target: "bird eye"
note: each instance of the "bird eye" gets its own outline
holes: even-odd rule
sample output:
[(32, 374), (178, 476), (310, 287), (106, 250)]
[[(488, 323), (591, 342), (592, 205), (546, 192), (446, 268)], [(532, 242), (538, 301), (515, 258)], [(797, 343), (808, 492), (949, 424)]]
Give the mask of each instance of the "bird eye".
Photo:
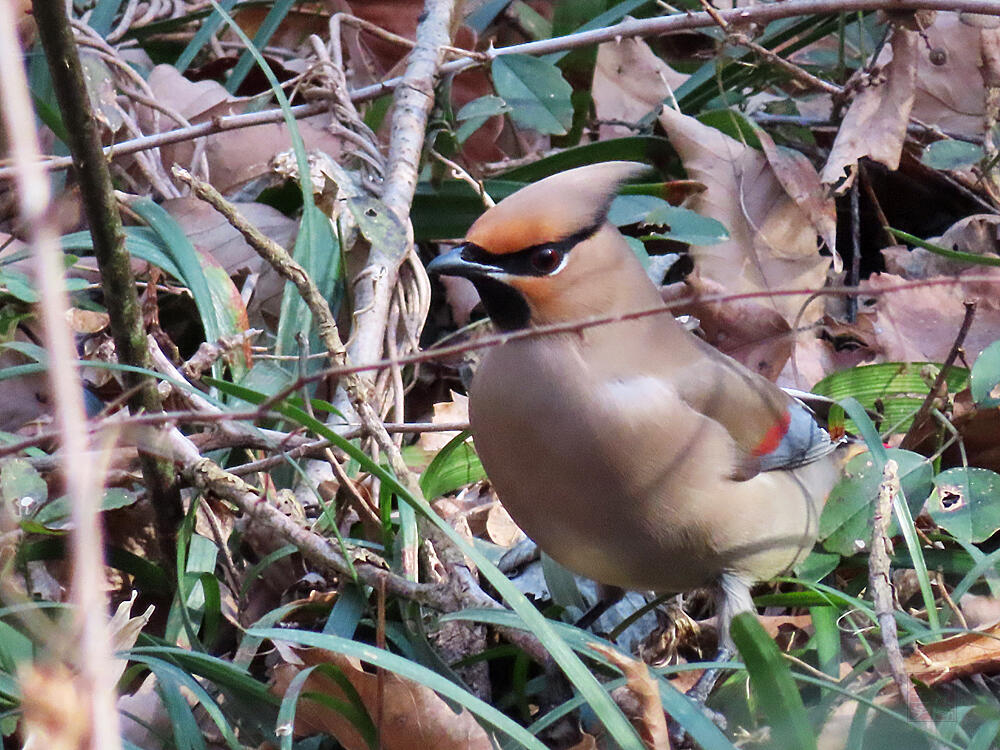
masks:
[(534, 269), (543, 274), (550, 274), (557, 270), (561, 265), (563, 258), (563, 253), (556, 249), (551, 247), (543, 247), (534, 251), (531, 256), (531, 263)]

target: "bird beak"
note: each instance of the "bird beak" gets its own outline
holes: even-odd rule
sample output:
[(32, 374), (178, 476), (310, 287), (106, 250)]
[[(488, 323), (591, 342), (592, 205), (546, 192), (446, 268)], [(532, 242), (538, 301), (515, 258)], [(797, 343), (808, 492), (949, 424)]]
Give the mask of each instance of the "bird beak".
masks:
[(465, 277), (471, 280), (484, 277), (491, 277), (504, 273), (503, 269), (497, 266), (478, 262), (473, 257), (476, 247), (468, 244), (463, 244), (436, 258), (427, 265), (426, 269), (429, 274)]

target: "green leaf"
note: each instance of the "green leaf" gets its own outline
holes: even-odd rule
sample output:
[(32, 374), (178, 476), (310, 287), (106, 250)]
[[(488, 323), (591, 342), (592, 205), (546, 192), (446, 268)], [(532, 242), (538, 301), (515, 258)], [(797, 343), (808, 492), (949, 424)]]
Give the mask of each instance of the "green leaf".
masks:
[(469, 102), (460, 109), (456, 116), (456, 120), (463, 121), (478, 118), (486, 118), (511, 112), (512, 108), (508, 105), (506, 101), (499, 97), (494, 95), (485, 95)]
[(743, 142), (754, 149), (761, 150), (762, 146), (753, 123), (748, 120), (744, 115), (733, 109), (725, 108), (703, 112), (695, 118), (703, 124), (710, 126), (738, 141)]
[(779, 748), (794, 748), (798, 750), (809, 750), (817, 747), (815, 734), (811, 726), (800, 694), (793, 679), (787, 662), (774, 642), (768, 635), (753, 613), (742, 612), (734, 617), (731, 627), (732, 637), (746, 666), (754, 692), (757, 704), (761, 706), (770, 725), (772, 746)]
[[(180, 282), (184, 283), (183, 275), (178, 267), (165, 251), (165, 245), (158, 235), (150, 227), (136, 226), (124, 227), (126, 247), (130, 255), (145, 261), (161, 269)], [(88, 231), (82, 231), (63, 236), (60, 241), (64, 251), (85, 251), (89, 253), (93, 252), (92, 240)]]
[(1000, 355), (1000, 341), (996, 341), (984, 349), (976, 359), (970, 373), (970, 389), (972, 397), (976, 404), (983, 408), (992, 408), (1000, 406)]
[(48, 489), (45, 481), (38, 472), (28, 461), (18, 458), (9, 458), (0, 463), (0, 494), (7, 503), (9, 508), (13, 506), (22, 514), (27, 514), (44, 504), (48, 497)]
[[(377, 731), (358, 693), (339, 667), (331, 664), (319, 664), (301, 670), (295, 675), (286, 688), (278, 714), (277, 726), (289, 729), (281, 732), (281, 750), (292, 750), (294, 737), (292, 729), (299, 698), (303, 695), (309, 699), (323, 704), (341, 714), (361, 736), (368, 748), (375, 748)], [(350, 697), (349, 701), (341, 700), (324, 693), (302, 692), (309, 677), (316, 670), (333, 680)]]
[(972, 467), (956, 467), (939, 473), (933, 480), (935, 488), (927, 505), (928, 512), (936, 523), (961, 542), (982, 543), (1000, 528), (1000, 475), (988, 469)]
[[(246, 329), (246, 313), (241, 298), (232, 281), (213, 259), (198, 252), (175, 219), (164, 209), (146, 197), (132, 203), (131, 208), (149, 225), (162, 245), (163, 250), (173, 262), (181, 275), (180, 280), (190, 289), (199, 313), (207, 342), (214, 342), (225, 336), (230, 336)], [(233, 362), (241, 372), (244, 359), (238, 351), (233, 352)], [(221, 362), (213, 364), (213, 373), (221, 374)]]
[(947, 139), (937, 141), (931, 144), (926, 148), (921, 156), (921, 162), (932, 169), (945, 170), (954, 170), (968, 168), (982, 161), (985, 155), (981, 145), (958, 140)]
[(462, 431), (447, 443), (435, 456), (423, 473), (420, 479), (420, 485), (426, 499), (433, 500), (464, 486), (485, 478), (485, 472), (476, 452), (468, 440), (470, 435), (469, 431)]
[(525, 55), (506, 55), (495, 58), (492, 65), (492, 76), (496, 92), (512, 109), (511, 116), (519, 126), (535, 130), (542, 134), (565, 135), (572, 123), (573, 107), (571, 100), (572, 88), (564, 79), (560, 70), (551, 63)]
[(501, 98), (493, 95), (486, 95), (468, 103), (457, 113), (456, 118), (462, 124), (455, 130), (455, 136), (459, 143), (464, 143), (469, 137), (492, 117), (512, 112), (512, 108)]
[[(878, 411), (884, 414), (882, 430), (890, 429), (894, 432), (905, 432), (930, 388), (929, 382), (936, 378), (938, 365), (931, 363), (881, 363), (851, 368), (835, 372), (823, 379), (812, 388), (812, 392), (838, 401), (848, 396), (856, 398), (868, 411), (876, 411), (876, 401), (879, 405)], [(946, 379), (950, 392), (955, 393), (965, 387), (969, 374), (965, 368), (953, 367), (949, 371)], [(856, 432), (856, 425), (848, 422), (847, 431)]]
[[(71, 508), (68, 496), (62, 496), (46, 504), (31, 519), (48, 529), (55, 529), (64, 528), (71, 512)], [(110, 488), (104, 491), (100, 510), (104, 511), (117, 509), (130, 506), (138, 500), (138, 494), (121, 488)]]
[[(306, 205), (303, 211), (292, 257), (304, 267), (316, 284), (322, 296), (331, 302), (331, 307), (336, 308), (336, 302), (333, 298), (335, 283), (340, 273), (340, 247), (329, 220), (319, 209), (312, 205)], [(296, 334), (315, 330), (312, 315), (293, 283), (286, 282), (281, 301), (275, 353), (289, 355), (297, 352)], [(314, 332), (311, 338), (311, 346), (319, 342)], [(315, 359), (312, 364), (318, 369), (322, 364)]]
[[(851, 459), (845, 468), (844, 476), (832, 490), (823, 509), (819, 523), (819, 538), (826, 550), (845, 556), (867, 550), (871, 540), (870, 521), (872, 502), (882, 478), (882, 469), (869, 453), (863, 453)], [(889, 449), (886, 454), (898, 464), (901, 483), (911, 514), (916, 515), (933, 488), (933, 471), (929, 462), (920, 454), (897, 449)], [(890, 527), (890, 535), (898, 533), (898, 525), (894, 518)]]
[(379, 248), (382, 254), (397, 261), (405, 254), (407, 246), (406, 229), (392, 211), (379, 199), (366, 195), (347, 198), (347, 205), (355, 219), (361, 232), (371, 245)]
[(21, 301), (30, 304), (38, 303), (39, 297), (37, 292), (26, 275), (16, 271), (8, 270), (6, 271), (0, 271), (0, 291), (5, 291), (12, 296)]
[(646, 220), (647, 224), (658, 226), (665, 225), (669, 227), (669, 231), (654, 234), (653, 237), (672, 240), (698, 246), (715, 244), (728, 240), (730, 236), (726, 227), (720, 222), (710, 217), (703, 216), (691, 210), (664, 202), (664, 204), (651, 212)]

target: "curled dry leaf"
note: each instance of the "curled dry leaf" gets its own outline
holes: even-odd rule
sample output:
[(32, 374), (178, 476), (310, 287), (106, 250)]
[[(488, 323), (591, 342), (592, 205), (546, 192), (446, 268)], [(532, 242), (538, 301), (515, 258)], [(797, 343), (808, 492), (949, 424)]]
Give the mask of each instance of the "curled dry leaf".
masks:
[[(688, 208), (722, 222), (730, 232), (730, 240), (708, 246), (691, 246), (696, 273), (733, 293), (800, 288), (823, 287), (831, 259), (819, 255), (817, 238), (830, 236), (827, 209), (820, 209), (826, 199), (805, 188), (810, 184), (820, 187), (811, 166), (803, 160), (783, 160), (780, 167), (784, 177), (780, 179), (764, 154), (666, 106), (660, 113), (660, 121), (683, 162), (689, 177), (704, 184), (707, 189), (689, 200)], [(790, 322), (808, 326), (822, 314), (822, 304), (817, 302), (802, 310), (806, 296), (782, 296), (764, 302)], [(785, 184), (793, 186), (793, 195), (786, 190)]]
[(644, 119), (660, 107), (664, 99), (671, 95), (672, 91), (686, 81), (688, 76), (676, 71), (654, 53), (644, 40), (629, 37), (599, 45), (591, 92), (597, 116), (601, 122), (599, 130), (600, 139), (635, 135), (636, 129), (628, 126)]
[(929, 686), (943, 683), (977, 674), (994, 674), (1000, 671), (1000, 625), (995, 625), (981, 633), (965, 633), (936, 642), (921, 645), (914, 653), (905, 659), (905, 669), (911, 677)]
[(526, 538), (524, 532), (518, 527), (502, 504), (496, 502), (489, 507), (486, 520), (486, 534), (490, 541), (502, 547), (511, 547)]
[(110, 320), (107, 313), (99, 311), (86, 310), (79, 308), (67, 308), (65, 315), (66, 321), (72, 331), (78, 334), (91, 334), (99, 332), (105, 329), (108, 325)]
[(835, 271), (840, 272), (840, 260), (836, 250), (836, 233), (837, 225), (836, 206), (833, 197), (821, 182), (815, 169), (804, 155), (791, 149), (777, 146), (766, 131), (758, 128), (757, 135), (767, 160), (780, 184), (788, 195), (807, 215), (810, 221), (822, 240), (833, 255)]
[(627, 657), (618, 651), (599, 643), (591, 642), (588, 647), (608, 659), (626, 678), (626, 688), (635, 698), (636, 704), (631, 706), (629, 701), (623, 707), (642, 739), (646, 747), (652, 750), (668, 750), (671, 746), (664, 712), (661, 703), (658, 685), (649, 672), (647, 665), (640, 661)]
[[(354, 687), (378, 731), (380, 746), (388, 750), (408, 750), (412, 748), (433, 748), (440, 750), (489, 750), (492, 746), (489, 736), (466, 709), (456, 714), (448, 704), (429, 688), (391, 673), (375, 674), (365, 671), (358, 660), (320, 649), (296, 650), (303, 665), (283, 664), (275, 668), (271, 690), (276, 695), (284, 695), (291, 681), (302, 667), (326, 663), (337, 666)], [(351, 722), (340, 713), (326, 706), (303, 697), (299, 702), (294, 729), (297, 736), (322, 733), (335, 737), (347, 750), (367, 750), (368, 746)], [(349, 700), (344, 692), (334, 681), (315, 671), (306, 681), (304, 691), (324, 694), (341, 701)]]
[(863, 157), (867, 157), (894, 170), (898, 168), (915, 94), (918, 48), (922, 41), (917, 33), (899, 28), (895, 28), (890, 45), (883, 50), (874, 71), (859, 80), (860, 90), (854, 98), (838, 132), (827, 162), (821, 173), (822, 183), (837, 185), (839, 191), (847, 190), (853, 180), (853, 172), (849, 175), (844, 171)]

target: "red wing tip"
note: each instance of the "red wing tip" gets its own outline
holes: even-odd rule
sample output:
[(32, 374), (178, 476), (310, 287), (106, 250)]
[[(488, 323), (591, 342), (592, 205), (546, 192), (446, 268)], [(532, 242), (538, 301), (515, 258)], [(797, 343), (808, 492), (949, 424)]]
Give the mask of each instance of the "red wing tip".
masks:
[(786, 410), (776, 423), (774, 423), (757, 446), (752, 450), (752, 455), (756, 457), (766, 455), (777, 449), (789, 428), (791, 417), (790, 412)]

